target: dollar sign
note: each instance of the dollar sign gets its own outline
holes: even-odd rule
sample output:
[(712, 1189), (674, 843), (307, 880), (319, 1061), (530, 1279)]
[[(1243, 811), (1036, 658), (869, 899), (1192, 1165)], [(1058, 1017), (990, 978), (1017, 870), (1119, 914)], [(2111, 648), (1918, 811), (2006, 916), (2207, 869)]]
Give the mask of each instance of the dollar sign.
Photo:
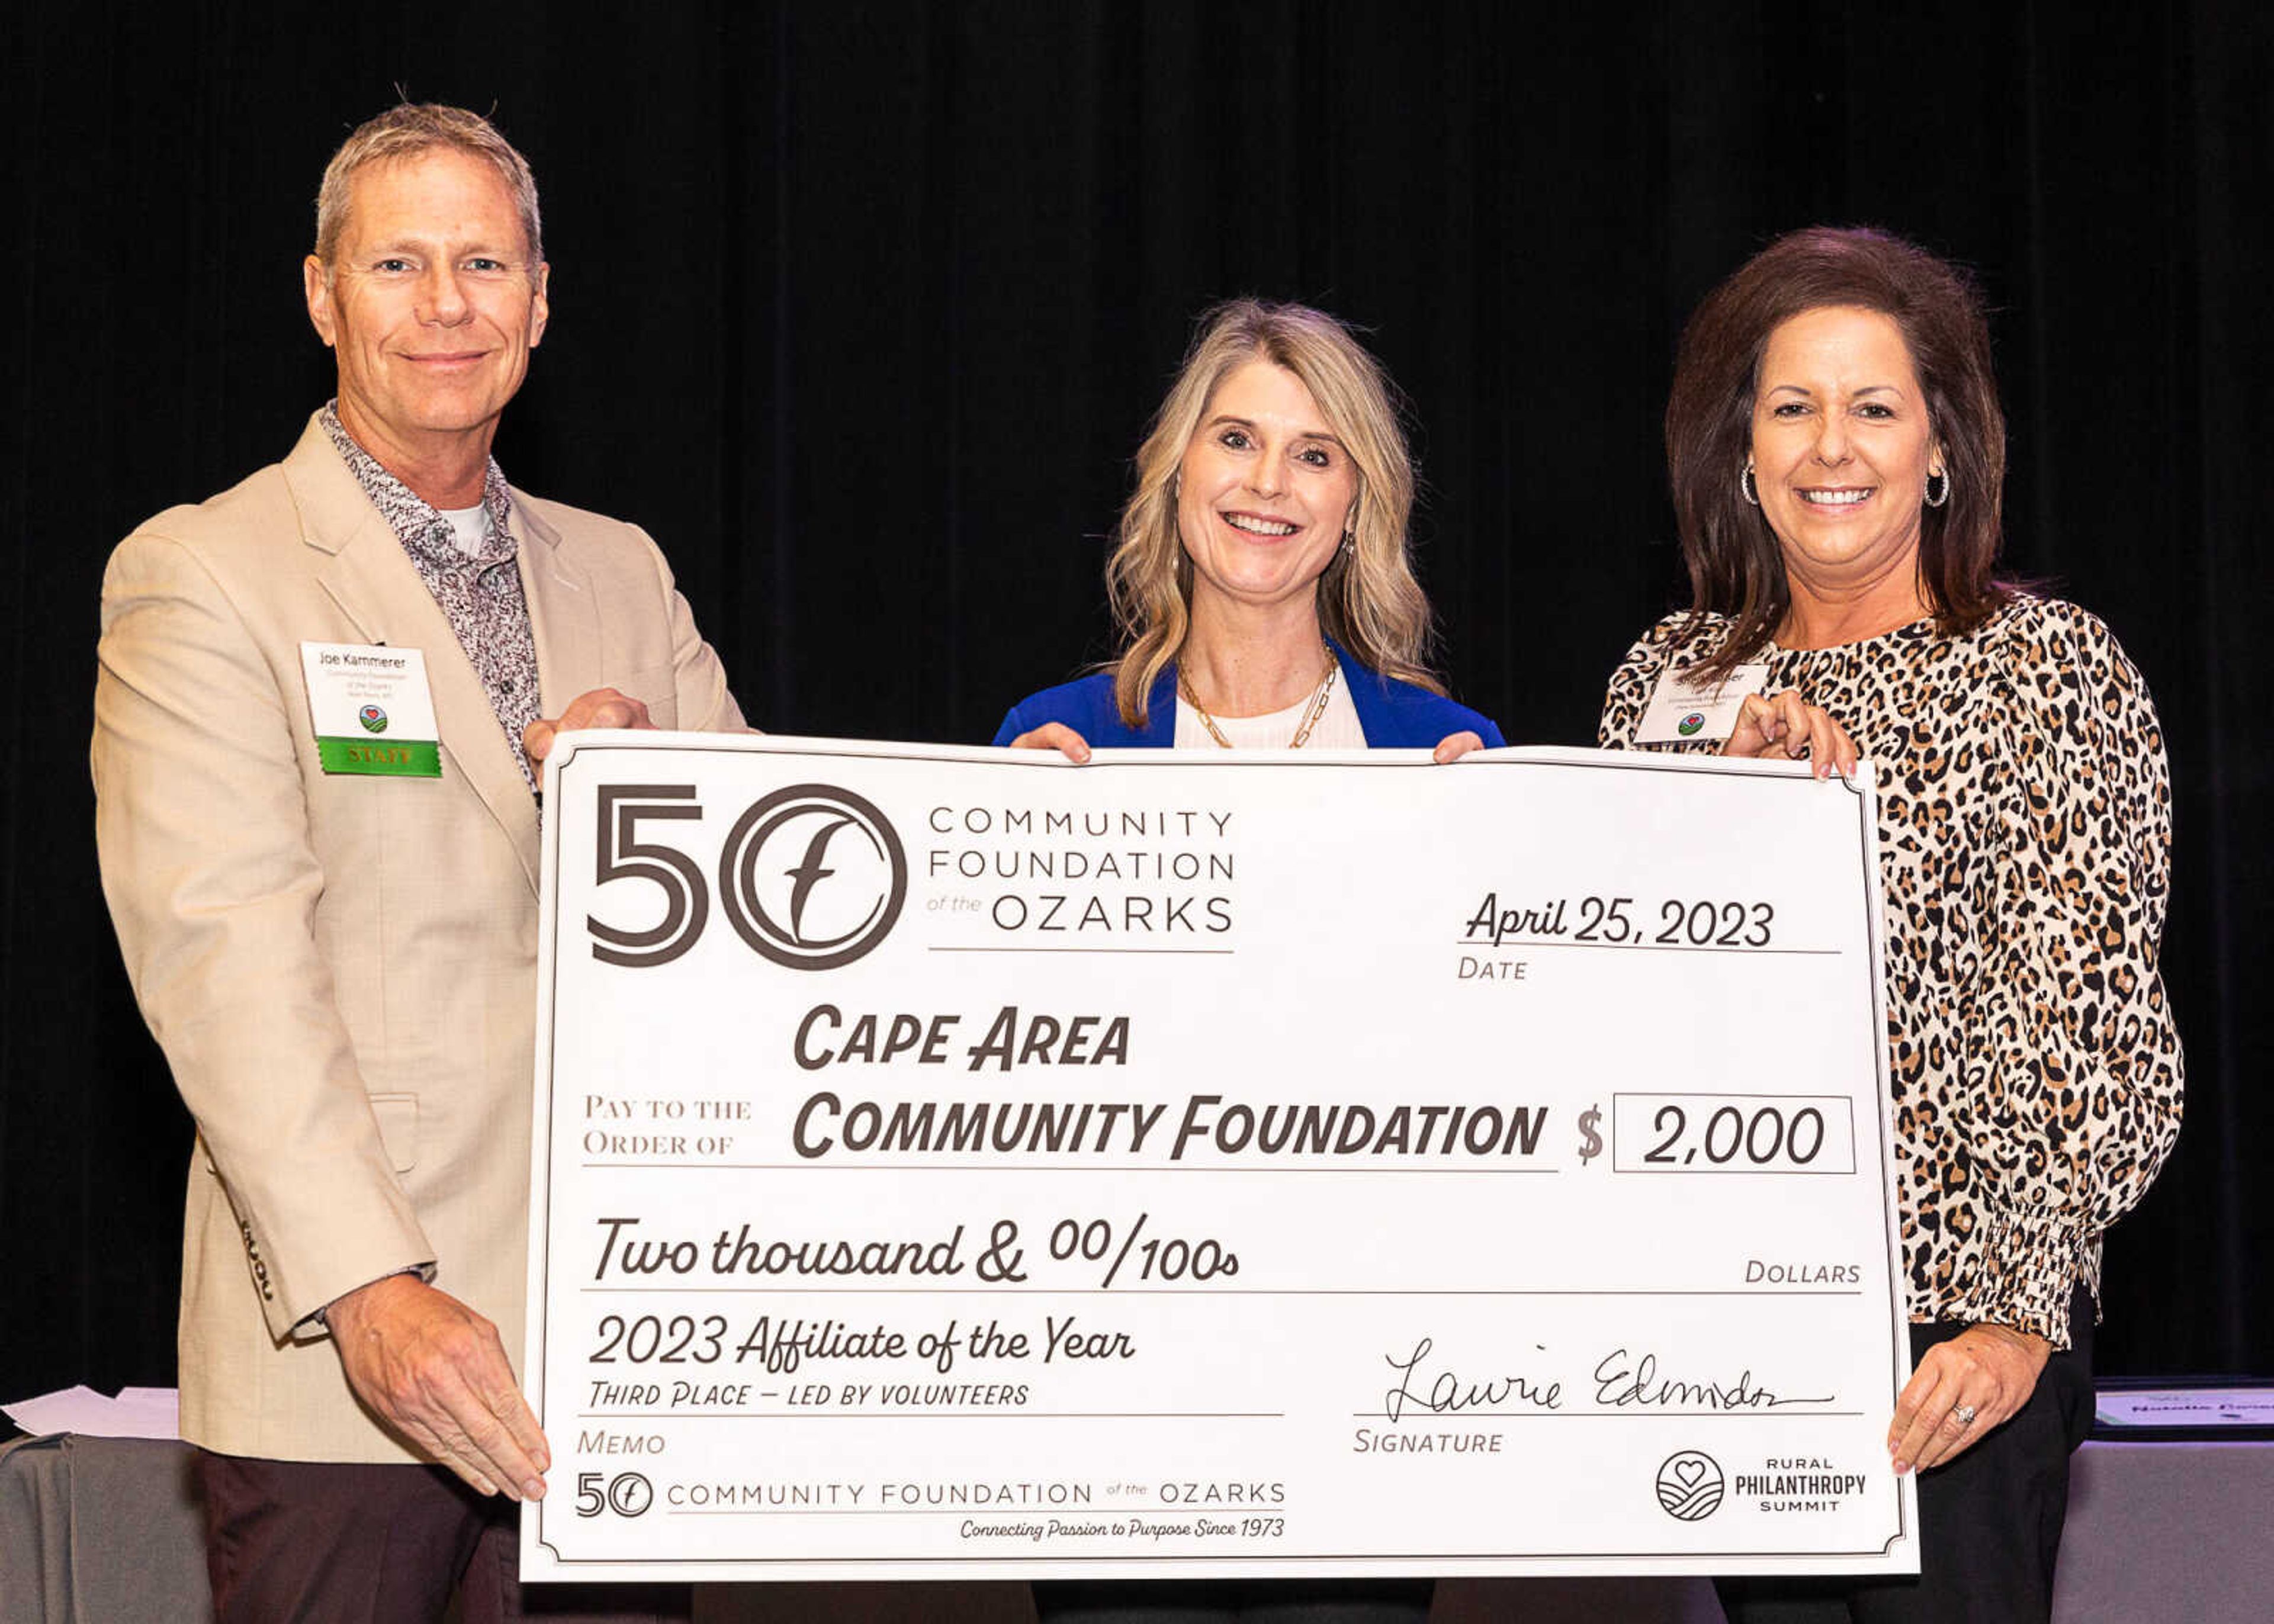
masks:
[(1601, 1114), (1599, 1108), (1592, 1107), (1579, 1116), (1578, 1125), (1584, 1139), (1579, 1152), (1583, 1166), (1601, 1152), (1604, 1143), (1596, 1130), (1600, 1121)]

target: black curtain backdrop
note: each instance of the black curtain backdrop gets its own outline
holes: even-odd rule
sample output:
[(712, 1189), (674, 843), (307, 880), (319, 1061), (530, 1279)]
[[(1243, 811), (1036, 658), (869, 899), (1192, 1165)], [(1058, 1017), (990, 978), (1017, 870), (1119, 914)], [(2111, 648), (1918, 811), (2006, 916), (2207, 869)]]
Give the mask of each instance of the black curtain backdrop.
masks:
[(2176, 788), (2178, 863), (2165, 960), (2187, 1047), (2187, 1128), (2158, 1186), (2110, 1239), (2105, 1371), (2274, 1370), (2274, 1315), (2248, 1263), (2274, 1243), (2274, 1196), (2252, 1172), (2271, 1143), (2266, 726), (2274, 663), (2257, 631), (2274, 597), (2259, 542), (2274, 327), (2264, 304), (2273, 29), (2262, 5), (1640, 4), (1525, 13), (1506, 4), (667, 4), (271, 11), (228, 0), (70, 7), (8, 7), (4, 345), (0, 846), (0, 1398), (68, 1383), (169, 1383), (180, 1197), (192, 1131), (127, 992), (96, 882), (86, 758), (98, 584), (108, 547), (143, 515), (219, 490), (285, 452), (332, 378), (299, 303), (316, 177), (348, 128), (407, 91), (490, 110), (532, 159), (544, 191), (554, 320), (497, 448), (519, 484), (651, 528), (756, 721), (772, 731), (983, 742), (1010, 701), (1107, 651), (1099, 566), (1136, 442), (1201, 306), (1240, 291), (1314, 301), (1361, 324), (1411, 398), (1427, 489), (1419, 540), (1455, 690), (1523, 741), (1589, 742), (1605, 678), (1630, 641), (1678, 591), (1658, 437), (1675, 335), (1699, 296), (1773, 232), (1813, 222), (1886, 223), (1977, 267), (1991, 293), (2013, 442), (2008, 562), (2103, 614), (2149, 676), (2165, 723)]

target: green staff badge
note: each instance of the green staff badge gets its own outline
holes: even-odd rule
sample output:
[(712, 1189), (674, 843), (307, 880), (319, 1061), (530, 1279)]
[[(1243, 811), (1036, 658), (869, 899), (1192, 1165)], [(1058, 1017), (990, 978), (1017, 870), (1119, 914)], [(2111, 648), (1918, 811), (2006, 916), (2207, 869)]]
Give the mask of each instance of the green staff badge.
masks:
[(312, 728), (320, 764), (326, 774), (428, 778), (441, 777), (439, 738), (422, 651), (416, 649), (303, 642), (301, 648)]

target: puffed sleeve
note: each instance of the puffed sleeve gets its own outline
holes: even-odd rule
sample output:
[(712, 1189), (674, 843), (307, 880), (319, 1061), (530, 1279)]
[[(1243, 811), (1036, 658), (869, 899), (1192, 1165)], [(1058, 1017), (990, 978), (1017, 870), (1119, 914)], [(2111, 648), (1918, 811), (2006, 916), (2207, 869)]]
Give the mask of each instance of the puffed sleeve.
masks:
[(1020, 705), (1013, 705), (1007, 712), (991, 741), (995, 748), (1009, 747), (1016, 738), (1031, 729), (1031, 725), (1027, 721)]
[(2161, 728), (2142, 678), (2100, 620), (2067, 605), (2049, 605), (2017, 632), (2006, 670), (2011, 685), (1994, 799), (1996, 846), (1989, 868), (1978, 1004), (1968, 1029), (1969, 1095), (1991, 1114), (1974, 1128), (1981, 1148), (1987, 1274), (1976, 1296), (1987, 1318), (2066, 1342), (2068, 1298), (2079, 1278), (2094, 1269), (2098, 1234), (2142, 1198), (2180, 1131), (2182, 1089), (2181, 1051), (2158, 966), (2169, 877), (2170, 793)]

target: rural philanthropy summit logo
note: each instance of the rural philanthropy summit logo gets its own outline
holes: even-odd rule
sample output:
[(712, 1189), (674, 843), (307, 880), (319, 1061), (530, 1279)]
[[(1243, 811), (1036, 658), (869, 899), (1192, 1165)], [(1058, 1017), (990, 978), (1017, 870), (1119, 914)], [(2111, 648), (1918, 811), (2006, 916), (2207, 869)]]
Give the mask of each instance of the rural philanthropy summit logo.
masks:
[(890, 931), (902, 908), (907, 887), (907, 866), (902, 844), (884, 813), (865, 798), (837, 786), (807, 783), (774, 791), (752, 805), (731, 828), (719, 869), (732, 925), (749, 946), (775, 963), (802, 970), (825, 970), (849, 964), (872, 951)]
[(1671, 1516), (1684, 1522), (1698, 1522), (1711, 1515), (1721, 1503), (1727, 1481), (1714, 1459), (1698, 1451), (1683, 1451), (1668, 1457), (1660, 1467), (1656, 1479), (1656, 1491), (1660, 1505)]

